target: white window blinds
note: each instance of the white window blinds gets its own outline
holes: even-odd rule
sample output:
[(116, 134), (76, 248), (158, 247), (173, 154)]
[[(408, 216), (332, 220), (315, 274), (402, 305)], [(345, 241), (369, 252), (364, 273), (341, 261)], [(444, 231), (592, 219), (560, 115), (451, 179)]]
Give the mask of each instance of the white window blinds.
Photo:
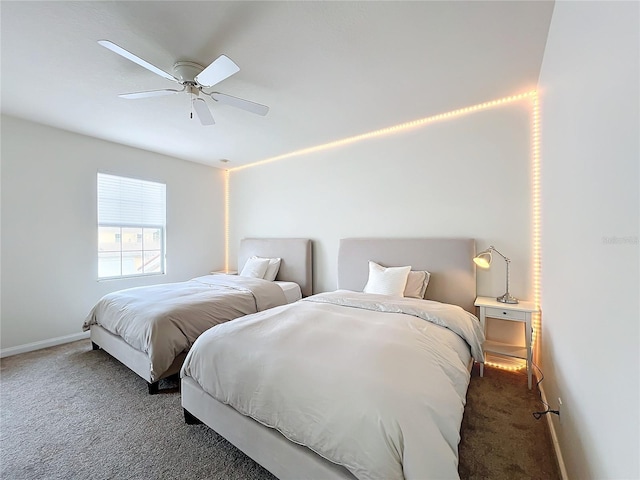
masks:
[(134, 226), (140, 227), (165, 226), (166, 218), (166, 185), (161, 183), (98, 173), (98, 225), (105, 225)]

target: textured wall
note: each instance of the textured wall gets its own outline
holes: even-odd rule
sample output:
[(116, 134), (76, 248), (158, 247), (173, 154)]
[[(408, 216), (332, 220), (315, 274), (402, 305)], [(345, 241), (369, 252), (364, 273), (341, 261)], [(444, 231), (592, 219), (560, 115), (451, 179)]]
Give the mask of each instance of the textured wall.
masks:
[(640, 429), (639, 284), (639, 135), (639, 58), (639, 4), (635, 2), (556, 2), (540, 79), (542, 122), (542, 363), (545, 378), (543, 385), (549, 402), (555, 408), (562, 397), (561, 419), (552, 417), (569, 478), (625, 479), (640, 478), (638, 458)]
[[(339, 238), (361, 236), (396, 237), (436, 237), (457, 236), (475, 238), (479, 250), (492, 244), (512, 258), (512, 292), (522, 298), (532, 298), (531, 187), (530, 133), (530, 100), (526, 100), (454, 118), (421, 127), (328, 150), (232, 172), (230, 182), (231, 246), (244, 236), (302, 236), (315, 240), (315, 291), (323, 291), (336, 289), (336, 267)], [(505, 264), (499, 257), (491, 270), (478, 272), (478, 290), (480, 294), (497, 295), (504, 293)]]
[[(8, 117), (2, 117), (2, 286), (2, 349), (78, 334), (85, 316), (100, 297), (110, 291), (147, 284), (184, 280), (202, 274), (223, 264), (223, 172), (214, 168), (90, 138)], [(97, 281), (97, 240), (96, 175), (98, 171), (167, 183), (167, 224), (166, 275), (122, 280)]]

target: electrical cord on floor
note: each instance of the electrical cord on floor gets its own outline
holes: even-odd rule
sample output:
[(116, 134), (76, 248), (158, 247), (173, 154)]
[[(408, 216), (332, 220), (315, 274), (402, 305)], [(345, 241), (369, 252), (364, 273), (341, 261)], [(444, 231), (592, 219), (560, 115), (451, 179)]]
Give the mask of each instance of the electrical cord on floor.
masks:
[(545, 402), (542, 398), (542, 393), (539, 387), (540, 383), (544, 380), (544, 374), (540, 368), (532, 361), (533, 366), (540, 372), (540, 379), (536, 382), (536, 386), (540, 394), (540, 399), (541, 403), (545, 406), (545, 410), (541, 411), (533, 412), (532, 414), (536, 420), (539, 420), (542, 416), (550, 413), (560, 415), (560, 411), (551, 409), (549, 404)]

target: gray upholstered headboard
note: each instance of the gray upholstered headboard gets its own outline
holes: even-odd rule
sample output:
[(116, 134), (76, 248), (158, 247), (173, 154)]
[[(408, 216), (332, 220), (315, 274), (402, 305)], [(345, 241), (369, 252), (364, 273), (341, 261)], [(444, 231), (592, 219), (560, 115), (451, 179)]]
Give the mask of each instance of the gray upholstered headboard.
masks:
[(476, 282), (475, 265), (472, 260), (475, 255), (475, 240), (463, 238), (347, 238), (340, 241), (338, 260), (338, 288), (358, 291), (362, 291), (368, 279), (368, 260), (373, 261), (387, 267), (411, 265), (412, 270), (428, 270), (431, 275), (425, 298), (431, 300), (458, 305), (475, 315)]
[(238, 271), (242, 269), (247, 259), (254, 255), (261, 257), (278, 258), (282, 259), (276, 280), (294, 282), (300, 285), (302, 295), (306, 297), (312, 294), (312, 243), (310, 239), (296, 238), (246, 238), (241, 240), (238, 256)]

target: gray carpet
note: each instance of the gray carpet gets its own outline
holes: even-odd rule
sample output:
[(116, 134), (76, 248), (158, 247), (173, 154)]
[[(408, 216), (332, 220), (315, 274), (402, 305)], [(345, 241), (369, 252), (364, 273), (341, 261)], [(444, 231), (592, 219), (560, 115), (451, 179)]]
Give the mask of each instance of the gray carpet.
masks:
[[(0, 479), (250, 479), (270, 480), (274, 477), (204, 425), (191, 426), (184, 424), (176, 380), (162, 381), (163, 393), (151, 397), (143, 380), (102, 351), (92, 351), (88, 339), (52, 348), (5, 358), (0, 361)], [(541, 408), (536, 391), (527, 391), (525, 376), (487, 368), (482, 380), (475, 371), (470, 386), (460, 445), (460, 474), (463, 479), (559, 479), (544, 419), (536, 421), (530, 413)]]

